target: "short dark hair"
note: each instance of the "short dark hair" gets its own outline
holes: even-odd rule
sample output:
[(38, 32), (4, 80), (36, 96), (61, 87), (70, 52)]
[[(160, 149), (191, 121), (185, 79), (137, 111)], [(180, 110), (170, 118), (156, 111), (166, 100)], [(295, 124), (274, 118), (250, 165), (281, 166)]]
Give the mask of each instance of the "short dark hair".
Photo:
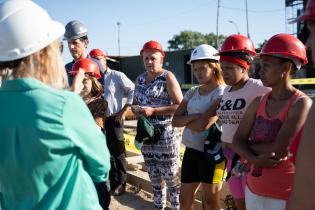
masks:
[(88, 36), (84, 36), (79, 38), (81, 42), (82, 41), (88, 41), (88, 39), (89, 41)]
[(245, 61), (249, 64), (251, 64), (253, 61), (252, 55), (251, 57), (248, 53), (244, 52), (223, 52), (219, 54), (223, 56), (228, 56), (237, 58)]
[(291, 67), (292, 65), (291, 71), (291, 75), (296, 73), (298, 70), (298, 69), (294, 62), (290, 59), (289, 58), (277, 57), (280, 61), (281, 62), (283, 63), (288, 62), (292, 64)]

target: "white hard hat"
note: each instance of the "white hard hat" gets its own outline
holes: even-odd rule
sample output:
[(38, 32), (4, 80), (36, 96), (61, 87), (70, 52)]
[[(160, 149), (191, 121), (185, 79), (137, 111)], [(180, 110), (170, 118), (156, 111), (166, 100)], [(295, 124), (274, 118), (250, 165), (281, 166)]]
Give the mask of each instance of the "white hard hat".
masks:
[(32, 54), (42, 49), (63, 35), (64, 31), (64, 26), (60, 23), (53, 21), (45, 10), (30, 0), (7, 0), (0, 4), (0, 61), (10, 61), (22, 58)]
[(203, 44), (198, 46), (192, 51), (190, 59), (187, 63), (190, 64), (194, 61), (199, 60), (214, 60), (219, 61), (220, 56), (218, 56), (218, 52), (215, 48), (211, 46), (206, 44)]

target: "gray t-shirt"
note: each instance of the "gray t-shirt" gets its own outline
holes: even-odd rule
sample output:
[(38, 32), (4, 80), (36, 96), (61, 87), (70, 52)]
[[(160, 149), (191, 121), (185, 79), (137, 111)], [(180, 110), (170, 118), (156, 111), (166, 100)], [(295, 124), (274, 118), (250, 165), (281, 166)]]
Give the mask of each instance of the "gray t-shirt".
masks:
[[(187, 109), (188, 115), (191, 114), (202, 114), (206, 112), (213, 102), (217, 99), (222, 97), (225, 86), (221, 85), (222, 86), (219, 86), (208, 94), (206, 95), (200, 95), (198, 86), (192, 88), (184, 95), (184, 99), (187, 103)], [(190, 129), (185, 127), (183, 133), (182, 139), (182, 143), (187, 147), (203, 152), (204, 148), (204, 142), (206, 138), (208, 133), (207, 131), (199, 132)]]

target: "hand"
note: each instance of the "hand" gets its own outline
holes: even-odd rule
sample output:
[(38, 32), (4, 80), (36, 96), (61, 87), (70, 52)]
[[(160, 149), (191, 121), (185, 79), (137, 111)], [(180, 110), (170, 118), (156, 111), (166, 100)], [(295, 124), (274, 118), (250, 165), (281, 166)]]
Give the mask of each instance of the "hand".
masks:
[(239, 159), (236, 164), (232, 170), (233, 171), (231, 171), (233, 175), (237, 178), (242, 178), (240, 177), (246, 176), (244, 175), (250, 171), (250, 166), (249, 164), (244, 162), (243, 164)]
[(204, 114), (192, 114), (185, 116), (189, 118), (189, 122), (187, 123), (185, 127), (195, 131), (198, 132), (200, 132), (200, 130), (196, 130), (195, 125), (191, 125), (195, 122), (194, 121), (200, 120), (203, 115)]
[(155, 109), (151, 107), (146, 107), (141, 109), (143, 110), (142, 114), (146, 117), (149, 117), (153, 115), (154, 115), (154, 113)]
[(255, 160), (253, 162), (254, 165), (261, 167), (268, 168), (275, 167), (279, 164), (285, 160), (286, 159), (276, 159), (275, 157), (275, 153), (265, 153), (267, 154), (263, 154), (256, 156)]
[(122, 123), (122, 122), (124, 118), (125, 112), (126, 111), (122, 110), (118, 112), (115, 117), (115, 121), (121, 123)]
[(137, 116), (143, 112), (143, 110), (141, 106), (137, 105), (133, 105), (131, 106), (131, 110), (136, 116), (137, 114)]
[(81, 67), (78, 72), (74, 78), (73, 82), (71, 87), (72, 91), (79, 94), (83, 89), (84, 88), (83, 81), (85, 78), (85, 72)]
[(289, 150), (285, 149), (284, 150), (277, 152), (275, 156), (277, 159), (281, 159), (286, 160), (288, 155), (288, 151)]
[(96, 123), (98, 126), (98, 128), (99, 126), (102, 130), (104, 126), (104, 119), (101, 117), (96, 117), (95, 119)]

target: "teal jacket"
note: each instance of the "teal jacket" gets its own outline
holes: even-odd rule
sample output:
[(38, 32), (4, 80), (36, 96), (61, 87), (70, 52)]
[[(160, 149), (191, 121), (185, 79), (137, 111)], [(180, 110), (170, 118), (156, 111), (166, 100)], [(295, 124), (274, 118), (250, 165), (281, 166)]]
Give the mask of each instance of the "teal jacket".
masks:
[(0, 90), (0, 198), (2, 205), (2, 210), (21, 210), (32, 209), (51, 210), (60, 209), (64, 210), (93, 209), (101, 209), (93, 182), (107, 181), (110, 168), (110, 157), (106, 142), (106, 138), (96, 124), (88, 108), (77, 94), (67, 91), (61, 91), (53, 89), (35, 79), (23, 78), (4, 82)]

